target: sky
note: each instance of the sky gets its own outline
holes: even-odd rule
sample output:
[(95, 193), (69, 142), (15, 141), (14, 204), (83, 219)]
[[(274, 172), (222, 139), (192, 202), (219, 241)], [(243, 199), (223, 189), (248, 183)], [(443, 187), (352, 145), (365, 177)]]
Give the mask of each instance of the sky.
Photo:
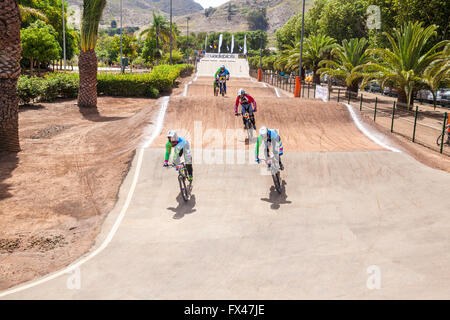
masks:
[(216, 7), (221, 5), (231, 0), (193, 0), (196, 2), (200, 4), (205, 8), (212, 7)]

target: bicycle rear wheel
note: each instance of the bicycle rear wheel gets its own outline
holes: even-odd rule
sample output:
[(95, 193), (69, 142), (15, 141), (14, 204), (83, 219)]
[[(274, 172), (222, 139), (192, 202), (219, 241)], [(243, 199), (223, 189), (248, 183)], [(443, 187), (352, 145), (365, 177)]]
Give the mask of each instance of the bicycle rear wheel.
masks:
[(186, 182), (184, 176), (180, 175), (179, 174), (178, 179), (180, 187), (180, 191), (185, 202), (189, 200), (189, 192), (186, 186)]
[(252, 128), (250, 123), (248, 121), (247, 124), (247, 130), (249, 142), (251, 142), (253, 138), (253, 128)]

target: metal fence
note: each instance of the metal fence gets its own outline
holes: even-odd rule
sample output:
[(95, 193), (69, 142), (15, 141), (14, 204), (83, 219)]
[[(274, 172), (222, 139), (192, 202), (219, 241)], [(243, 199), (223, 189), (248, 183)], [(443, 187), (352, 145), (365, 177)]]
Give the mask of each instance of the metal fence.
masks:
[[(275, 72), (263, 71), (262, 81), (279, 88), (288, 92), (295, 93), (295, 82), (296, 78), (292, 75), (281, 75)], [(301, 87), (301, 91), (300, 96), (306, 98), (314, 98), (315, 94), (315, 89), (316, 85), (310, 82), (301, 81), (302, 86)], [(257, 78), (257, 70), (250, 70), (250, 76), (256, 78)]]
[[(415, 105), (408, 108), (405, 104), (399, 104), (393, 99), (380, 95), (364, 92), (357, 94), (355, 92), (347, 91), (345, 87), (337, 87), (333, 86), (328, 94), (328, 100), (352, 105), (353, 107), (358, 108), (363, 116), (368, 117), (378, 124), (388, 129), (392, 132), (400, 135), (414, 142), (444, 154), (450, 155), (450, 145), (446, 143), (448, 139), (446, 125), (448, 121), (448, 113), (444, 112), (440, 109), (433, 111), (431, 107)], [(264, 71), (262, 77), (262, 81), (294, 94), (295, 86), (295, 77), (291, 75), (281, 75), (274, 72)], [(316, 85), (312, 83), (302, 81), (300, 97), (305, 98), (314, 99), (316, 89)], [(250, 70), (250, 76), (257, 78), (257, 70)]]

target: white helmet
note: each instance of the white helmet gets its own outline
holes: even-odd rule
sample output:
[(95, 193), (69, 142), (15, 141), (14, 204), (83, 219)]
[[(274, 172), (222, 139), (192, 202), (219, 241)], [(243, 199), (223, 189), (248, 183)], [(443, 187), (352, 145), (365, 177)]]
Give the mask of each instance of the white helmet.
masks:
[(267, 127), (264, 126), (260, 128), (259, 133), (265, 141), (266, 139), (267, 141), (267, 137), (268, 131)]
[(175, 130), (170, 130), (167, 134), (167, 138), (171, 141), (177, 141), (178, 139), (178, 138), (177, 134)]
[(241, 87), (238, 91), (238, 94), (239, 96), (245, 94), (245, 90), (242, 88)]

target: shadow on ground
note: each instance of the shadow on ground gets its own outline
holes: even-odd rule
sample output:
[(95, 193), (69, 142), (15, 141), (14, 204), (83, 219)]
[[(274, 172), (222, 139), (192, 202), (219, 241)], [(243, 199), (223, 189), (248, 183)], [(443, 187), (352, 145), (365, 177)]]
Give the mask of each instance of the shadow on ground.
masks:
[(11, 177), (13, 171), (17, 168), (19, 160), (17, 153), (0, 152), (0, 201), (7, 198), (12, 197), (12, 195), (9, 191), (11, 187), (11, 185), (3, 182), (7, 179)]
[(87, 120), (94, 122), (107, 122), (121, 120), (127, 118), (125, 117), (107, 117), (101, 116), (98, 110), (98, 108), (93, 108), (79, 107), (79, 110), (82, 116)]
[(266, 202), (271, 203), (270, 209), (274, 210), (278, 210), (282, 204), (290, 204), (293, 202), (287, 200), (286, 187), (286, 183), (283, 179), (282, 184), (282, 194), (278, 193), (278, 192), (274, 186), (271, 186), (270, 191), (269, 198), (261, 198), (261, 200)]
[(176, 208), (172, 207), (168, 207), (167, 209), (175, 213), (175, 214), (172, 219), (179, 219), (183, 218), (186, 214), (191, 214), (197, 211), (195, 208), (194, 210), (194, 208), (196, 204), (196, 200), (195, 195), (192, 195), (189, 201), (184, 201), (181, 192), (180, 192), (176, 199), (178, 203), (178, 205)]
[(26, 104), (28, 105), (23, 105), (19, 106), (19, 113), (34, 110), (38, 110), (45, 109), (45, 106), (44, 106), (40, 104)]

